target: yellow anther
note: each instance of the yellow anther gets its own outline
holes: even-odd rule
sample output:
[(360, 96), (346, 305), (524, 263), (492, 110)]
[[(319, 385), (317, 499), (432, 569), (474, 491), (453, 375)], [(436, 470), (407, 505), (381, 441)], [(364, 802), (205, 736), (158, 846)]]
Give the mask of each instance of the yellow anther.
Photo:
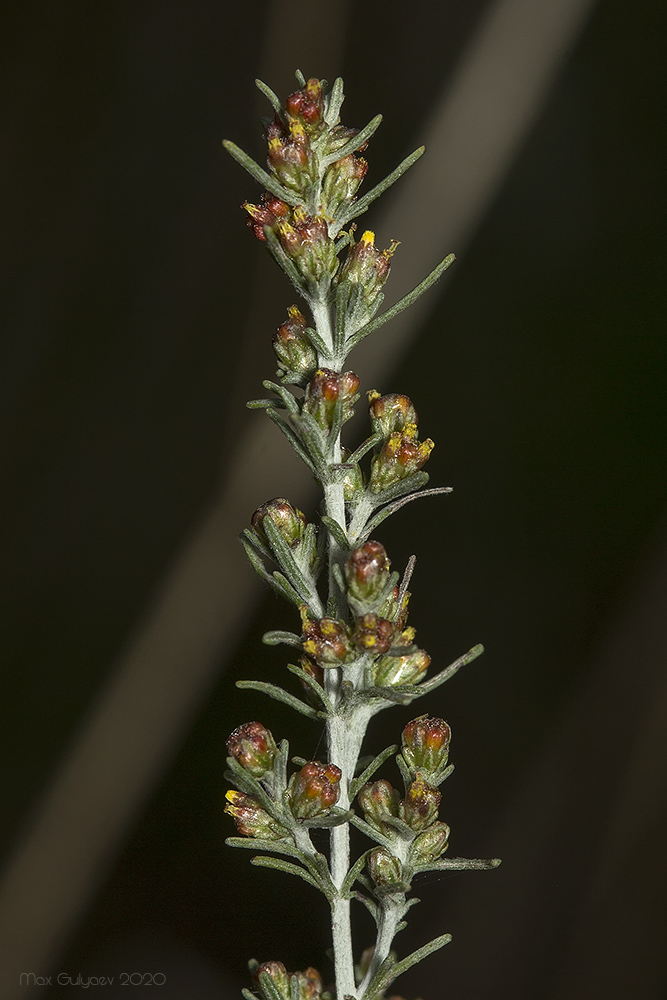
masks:
[(368, 402), (371, 403), (377, 399), (381, 397), (381, 393), (376, 390), (369, 390), (367, 393)]
[(229, 789), (226, 793), (225, 798), (231, 803), (233, 803), (241, 797), (241, 793), (233, 789)]
[(371, 247), (374, 246), (375, 233), (371, 231), (365, 231), (361, 237), (359, 242)]

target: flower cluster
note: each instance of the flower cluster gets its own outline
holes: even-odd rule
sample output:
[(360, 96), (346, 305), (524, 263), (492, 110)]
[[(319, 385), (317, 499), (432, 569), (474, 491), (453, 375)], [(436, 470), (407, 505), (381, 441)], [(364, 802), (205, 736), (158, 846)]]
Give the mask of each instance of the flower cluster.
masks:
[[(248, 405), (265, 410), (323, 489), (319, 521), (309, 519), (287, 499), (278, 496), (257, 508), (241, 539), (253, 568), (300, 618), (299, 632), (275, 631), (265, 634), (267, 644), (284, 643), (299, 651), (289, 670), (301, 685), (302, 698), (277, 684), (250, 680), (238, 683), (274, 698), (326, 728), (324, 759), (290, 758), (287, 740), (278, 743), (259, 721), (239, 726), (227, 740), (229, 790), (225, 808), (241, 835), (228, 842), (268, 852), (252, 862), (295, 875), (327, 896), (332, 912), (335, 988), (327, 993), (315, 969), (289, 974), (281, 962), (254, 963), (255, 982), (265, 1000), (333, 1000), (361, 996), (381, 1000), (397, 975), (391, 943), (410, 905), (405, 897), (416, 874), (434, 869), (494, 867), (495, 861), (445, 860), (450, 828), (439, 818), (440, 786), (448, 775), (449, 727), (442, 719), (421, 715), (404, 727), (397, 763), (405, 787), (402, 794), (386, 779), (373, 777), (395, 746), (359, 764), (366, 728), (372, 715), (398, 704), (406, 705), (440, 686), (483, 650), (478, 646), (427, 680), (430, 656), (415, 644), (415, 629), (407, 624), (413, 557), (401, 577), (394, 569), (375, 529), (408, 502), (449, 489), (424, 489), (429, 477), (423, 469), (435, 444), (430, 438), (419, 440), (417, 410), (405, 394), (368, 394), (370, 426), (366, 439), (352, 451), (342, 442), (342, 431), (359, 398), (360, 378), (346, 366), (348, 353), (362, 340), (434, 284), (453, 259), (451, 254), (416, 288), (388, 310), (380, 312), (397, 240), (381, 250), (370, 228), (357, 238), (353, 221), (418, 159), (424, 149), (417, 150), (361, 199), (357, 196), (368, 167), (362, 154), (380, 122), (379, 116), (359, 131), (340, 123), (343, 85), (297, 75), (299, 87), (282, 102), (265, 84), (257, 83), (275, 112), (265, 129), (266, 169), (229, 142), (224, 145), (264, 189), (256, 202), (244, 202), (248, 225), (287, 275), (302, 303), (292, 306), (272, 337), (280, 382), (263, 382), (271, 398), (254, 400)], [(375, 946), (357, 966), (351, 951), (350, 900), (361, 900), (376, 917), (378, 932)], [(353, 822), (374, 845), (354, 863), (350, 857), (349, 825)], [(402, 970), (450, 940), (443, 935), (399, 963)], [(331, 829), (328, 857), (310, 838), (316, 829)]]

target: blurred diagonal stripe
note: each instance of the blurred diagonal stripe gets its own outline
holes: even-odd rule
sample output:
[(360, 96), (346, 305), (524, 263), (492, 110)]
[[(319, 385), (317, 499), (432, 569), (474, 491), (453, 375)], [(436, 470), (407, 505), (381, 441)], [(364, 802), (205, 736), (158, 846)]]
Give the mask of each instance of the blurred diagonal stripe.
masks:
[[(18, 995), (19, 972), (46, 973), (84, 910), (147, 795), (160, 776), (218, 672), (220, 649), (233, 647), (248, 619), (258, 588), (241, 556), (235, 533), (263, 496), (267, 477), (289, 485), (290, 495), (300, 504), (312, 488), (308, 476), (284, 448), (274, 448), (273, 428), (254, 422), (224, 490), (198, 522), (153, 601), (143, 623), (59, 765), (49, 790), (35, 808), (31, 825), (6, 872), (0, 895), (0, 934), (4, 955), (5, 997)], [(562, 61), (595, 3), (589, 0), (498, 0), (485, 15), (452, 83), (438, 101), (424, 131), (430, 154), (400, 187), (379, 224), (383, 232), (399, 231), (411, 252), (396, 259), (394, 287), (399, 296), (454, 246), (459, 250), (470, 240), (517, 152)], [(382, 358), (361, 344), (354, 365), (366, 381), (381, 382), (395, 365), (433, 301), (426, 298), (383, 332)], [(291, 66), (297, 51), (315, 61), (323, 35), (313, 44), (290, 36), (290, 2), (274, 3), (271, 24), (272, 58)], [(341, 20), (346, 5), (336, 6)], [(266, 77), (277, 78), (271, 65)]]

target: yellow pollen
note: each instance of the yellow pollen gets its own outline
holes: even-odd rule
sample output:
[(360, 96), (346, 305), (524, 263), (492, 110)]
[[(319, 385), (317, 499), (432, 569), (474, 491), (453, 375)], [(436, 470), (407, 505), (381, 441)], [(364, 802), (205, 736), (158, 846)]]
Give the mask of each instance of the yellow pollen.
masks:
[(303, 650), (310, 655), (315, 656), (317, 652), (317, 646), (314, 640), (308, 639), (302, 643)]
[(363, 243), (368, 246), (374, 247), (375, 233), (371, 231), (365, 231), (360, 239), (360, 243)]
[(299, 308), (295, 305), (291, 305), (293, 306), (288, 307), (288, 315), (291, 319), (295, 319), (301, 315)]
[(239, 798), (241, 793), (233, 789), (231, 789), (226, 792), (226, 798), (229, 802), (233, 803)]
[(377, 399), (381, 397), (381, 393), (376, 390), (369, 390), (367, 393), (368, 402), (371, 403)]
[(269, 139), (268, 146), (269, 151), (276, 151), (282, 148), (282, 143), (281, 139), (277, 137), (272, 137), (274, 138)]
[(304, 222), (308, 217), (305, 211), (301, 206), (296, 206), (293, 213), (296, 224)]

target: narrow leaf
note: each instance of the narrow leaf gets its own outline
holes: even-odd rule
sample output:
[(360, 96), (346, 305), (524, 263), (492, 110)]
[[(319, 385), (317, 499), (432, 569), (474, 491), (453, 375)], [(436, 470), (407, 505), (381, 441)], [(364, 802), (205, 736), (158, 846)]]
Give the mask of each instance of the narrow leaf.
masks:
[(391, 307), (384, 312), (370, 321), (353, 334), (347, 342), (347, 347), (349, 351), (367, 336), (407, 308), (435, 283), (455, 259), (455, 254), (449, 254), (426, 278)]
[(492, 859), (474, 859), (452, 858), (450, 859), (443, 859), (424, 865), (416, 866), (415, 871), (420, 872), (432, 871), (463, 870), (489, 870), (497, 868), (501, 863), (501, 859), (496, 858)]
[(274, 590), (279, 594), (298, 607), (303, 603), (303, 598), (296, 592), (283, 574), (276, 570), (273, 573), (269, 582)]
[(276, 196), (293, 207), (298, 206), (300, 202), (298, 196), (290, 192), (234, 143), (229, 140), (223, 140), (223, 146), (242, 167), (261, 185)]
[(323, 159), (323, 167), (327, 167), (332, 163), (337, 161), (358, 150), (374, 133), (382, 122), (382, 115), (377, 115), (358, 133), (347, 143), (331, 154)]
[[(258, 981), (264, 995), (265, 1000), (284, 1000), (284, 996), (278, 989), (272, 977), (268, 973), (261, 971), (258, 976)], [(257, 1000), (256, 996), (253, 1000)]]
[(349, 796), (351, 801), (355, 798), (361, 788), (365, 784), (369, 781), (372, 776), (382, 765), (397, 749), (397, 745), (392, 745), (384, 750), (376, 756), (368, 766), (350, 783)]
[(433, 677), (421, 683), (417, 689), (419, 696), (429, 693), (451, 678), (460, 668), (471, 662), (484, 652), (484, 648), (481, 644), (475, 646)]
[(333, 706), (323, 687), (319, 684), (317, 680), (300, 667), (292, 664), (288, 664), (287, 669), (310, 687), (322, 703), (325, 709), (329, 714), (333, 714)]
[(255, 85), (260, 92), (267, 98), (277, 115), (281, 117), (283, 110), (280, 100), (271, 88), (259, 79), (255, 79)]
[(342, 548), (347, 549), (350, 543), (344, 530), (334, 519), (327, 515), (322, 515), (321, 520), (335, 540)]
[(269, 380), (264, 380), (262, 384), (264, 388), (275, 392), (280, 398), (288, 410), (292, 413), (298, 415), (300, 411), (299, 405), (294, 395), (288, 389)]
[(365, 527), (364, 531), (370, 534), (386, 519), (405, 505), (416, 499), (423, 497), (448, 494), (452, 492), (452, 487), (444, 487), (440, 488), (433, 488), (412, 493), (397, 500), (389, 504), (368, 521)]
[(347, 460), (347, 464), (356, 464), (373, 448), (383, 440), (382, 435), (379, 433), (372, 435), (363, 442)]
[(311, 457), (305, 449), (302, 443), (296, 434), (283, 417), (278, 414), (273, 408), (267, 408), (265, 411), (269, 417), (280, 429), (287, 439), (294, 450), (313, 473), (317, 474), (317, 469)]
[(307, 299), (307, 287), (302, 277), (289, 256), (287, 255), (273, 230), (269, 226), (264, 226), (264, 233), (269, 251), (275, 260), (290, 280), (299, 294)]
[(303, 88), (306, 84), (306, 80), (301, 70), (297, 69), (295, 72), (295, 76), (299, 87)]
[(296, 975), (292, 975), (290, 979), (290, 996), (289, 1000), (301, 1000), (302, 994), (299, 980)]
[(399, 179), (421, 156), (425, 150), (425, 146), (421, 146), (401, 162), (385, 179), (380, 182), (351, 206), (339, 221), (341, 226), (364, 213), (374, 201)]
[(372, 503), (374, 507), (379, 507), (390, 501), (398, 497), (420, 489), (428, 482), (429, 477), (427, 473), (423, 471), (417, 471), (398, 481), (385, 489), (375, 493), (367, 491), (368, 498)]
[(242, 988), (242, 997), (246, 1000), (258, 1000), (257, 996), (245, 988)]
[(344, 896), (349, 893), (357, 878), (363, 869), (367, 859), (374, 848), (370, 848), (360, 856), (348, 872), (342, 884), (340, 892)]
[(351, 810), (335, 813), (333, 812), (326, 816), (316, 817), (309, 819), (302, 820), (302, 825), (306, 828), (332, 828), (343, 824), (349, 822), (353, 814)]
[(308, 717), (314, 719), (318, 718), (318, 714), (316, 710), (280, 687), (266, 682), (247, 680), (249, 681), (236, 681), (236, 687), (240, 689), (247, 689), (256, 690), (265, 693), (270, 697), (289, 706), (295, 710)]
[(350, 819), (350, 823), (371, 839), (377, 843), (391, 851), (393, 847), (392, 841), (383, 834), (376, 830), (358, 816), (354, 814)]
[(338, 124), (340, 111), (344, 99), (343, 80), (339, 76), (334, 82), (330, 93), (327, 100), (327, 106), (325, 114), (325, 121), (330, 128)]
[(271, 645), (286, 644), (301, 649), (302, 647), (301, 638), (296, 634), (291, 632), (280, 630), (273, 630), (265, 633), (262, 638), (263, 644)]
[(243, 837), (230, 837), (225, 840), (226, 845), (233, 847), (237, 847), (256, 851), (258, 850), (267, 851), (284, 854), (302, 860), (301, 854), (296, 850), (291, 842), (287, 841), (270, 841), (259, 838)]
[(276, 560), (285, 573), (289, 582), (300, 595), (303, 603), (307, 604), (309, 608), (317, 618), (323, 617), (323, 610), (318, 596), (311, 581), (304, 574), (295, 559), (291, 549), (273, 520), (268, 517), (264, 519), (263, 527), (274, 553)]
[(362, 903), (369, 911), (377, 923), (378, 917), (378, 908), (375, 902), (362, 893), (358, 891), (352, 894), (352, 897)]
[(259, 856), (251, 859), (251, 864), (260, 867), (270, 868), (294, 875), (301, 878), (317, 889), (322, 891), (322, 886), (303, 868), (277, 858), (269, 857)]

